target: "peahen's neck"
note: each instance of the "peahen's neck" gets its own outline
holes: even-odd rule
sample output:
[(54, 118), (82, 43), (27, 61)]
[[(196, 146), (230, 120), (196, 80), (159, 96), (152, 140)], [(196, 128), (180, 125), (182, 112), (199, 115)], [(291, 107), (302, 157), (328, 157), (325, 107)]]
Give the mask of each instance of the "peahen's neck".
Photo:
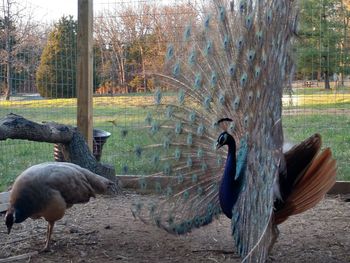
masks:
[(221, 208), (223, 212), (227, 217), (232, 218), (232, 210), (233, 206), (237, 200), (240, 190), (241, 183), (239, 179), (235, 180), (236, 168), (236, 146), (233, 137), (228, 143), (228, 153), (223, 176), (221, 182), (219, 193), (219, 197)]

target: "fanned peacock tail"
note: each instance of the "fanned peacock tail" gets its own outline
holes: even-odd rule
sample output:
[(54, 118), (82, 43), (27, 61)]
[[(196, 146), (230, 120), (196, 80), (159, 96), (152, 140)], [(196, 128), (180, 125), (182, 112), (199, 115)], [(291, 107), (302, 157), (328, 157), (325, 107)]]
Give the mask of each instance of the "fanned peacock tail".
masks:
[(235, 245), (244, 262), (261, 262), (266, 259), (268, 246), (271, 235), (271, 227), (273, 208), (273, 185), (283, 160), (282, 148), (283, 138), (281, 120), (281, 100), (284, 83), (287, 77), (286, 70), (291, 64), (287, 53), (290, 48), (290, 39), (295, 28), (295, 1), (275, 0), (242, 0), (238, 2), (217, 0), (205, 6), (205, 17), (199, 21), (195, 21), (186, 27), (182, 37), (181, 45), (169, 45), (166, 52), (166, 70), (162, 73), (154, 73), (158, 87), (154, 95), (154, 106), (147, 105), (143, 123), (145, 139), (135, 146), (134, 154), (152, 164), (152, 168), (135, 182), (143, 192), (156, 192), (161, 197), (153, 198), (141, 198), (133, 207), (133, 214), (144, 221), (153, 223), (171, 233), (182, 234), (212, 222), (221, 212), (218, 195), (219, 184), (223, 173), (227, 150), (215, 151), (216, 140), (221, 131), (216, 123), (220, 118), (229, 117), (233, 120), (228, 130), (237, 143), (237, 174), (243, 175), (243, 186), (237, 202), (233, 208), (232, 225), (232, 233)]

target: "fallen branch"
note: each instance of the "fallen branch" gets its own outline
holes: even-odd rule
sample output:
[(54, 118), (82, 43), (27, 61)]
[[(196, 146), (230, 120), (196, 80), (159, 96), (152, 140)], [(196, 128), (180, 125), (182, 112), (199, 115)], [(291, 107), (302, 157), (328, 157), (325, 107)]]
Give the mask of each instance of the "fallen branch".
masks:
[(10, 257), (6, 258), (0, 259), (0, 263), (10, 262), (18, 260), (26, 259), (38, 254), (38, 252), (36, 251), (34, 252), (32, 252), (20, 255)]
[[(223, 254), (235, 254), (235, 252), (233, 251), (228, 251), (216, 249), (211, 249), (205, 250), (206, 249), (202, 250), (193, 250), (190, 252), (197, 253), (205, 253), (209, 252)], [(239, 256), (236, 257), (239, 258)]]
[(0, 120), (0, 140), (13, 139), (22, 139), (33, 141), (53, 143), (59, 144), (61, 150), (63, 154), (63, 161), (74, 163), (91, 171), (115, 182), (117, 181), (114, 168), (113, 166), (102, 164), (97, 161), (91, 152), (84, 138), (78, 130), (74, 126), (60, 124), (52, 122), (43, 123), (41, 124), (28, 120), (21, 116), (11, 113)]

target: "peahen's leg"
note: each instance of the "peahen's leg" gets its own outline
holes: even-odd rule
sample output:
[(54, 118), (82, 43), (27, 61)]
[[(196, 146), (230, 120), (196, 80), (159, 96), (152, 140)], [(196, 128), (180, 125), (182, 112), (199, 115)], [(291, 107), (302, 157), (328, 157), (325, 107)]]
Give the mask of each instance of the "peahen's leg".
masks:
[(50, 250), (50, 241), (52, 233), (52, 232), (55, 222), (48, 222), (48, 224), (46, 236), (46, 240), (45, 247), (40, 251), (43, 252), (49, 252)]

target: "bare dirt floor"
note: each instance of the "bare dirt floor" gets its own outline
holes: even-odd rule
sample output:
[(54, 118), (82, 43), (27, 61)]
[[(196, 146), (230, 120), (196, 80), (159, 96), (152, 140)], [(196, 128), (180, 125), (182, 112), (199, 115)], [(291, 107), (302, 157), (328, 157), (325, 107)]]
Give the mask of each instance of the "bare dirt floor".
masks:
[[(53, 234), (52, 252), (36, 254), (44, 246), (46, 227), (46, 223), (43, 219), (34, 221), (30, 219), (21, 224), (15, 225), (12, 233), (8, 237), (4, 223), (0, 223), (0, 262), (12, 262), (17, 258), (21, 258), (17, 262), (101, 262), (105, 263), (116, 262), (241, 262), (234, 252), (232, 238), (230, 234), (230, 221), (223, 216), (210, 225), (183, 236), (177, 236), (171, 235), (162, 230), (143, 223), (133, 217), (129, 207), (137, 196), (131, 193), (111, 198), (100, 198), (92, 200), (87, 204), (75, 206), (67, 211), (65, 217), (56, 224)], [(305, 262), (320, 263), (340, 263), (350, 262), (350, 202), (346, 202), (340, 197), (328, 197), (315, 208), (304, 213), (291, 218), (280, 226), (280, 235), (268, 262), (299, 263)]]

